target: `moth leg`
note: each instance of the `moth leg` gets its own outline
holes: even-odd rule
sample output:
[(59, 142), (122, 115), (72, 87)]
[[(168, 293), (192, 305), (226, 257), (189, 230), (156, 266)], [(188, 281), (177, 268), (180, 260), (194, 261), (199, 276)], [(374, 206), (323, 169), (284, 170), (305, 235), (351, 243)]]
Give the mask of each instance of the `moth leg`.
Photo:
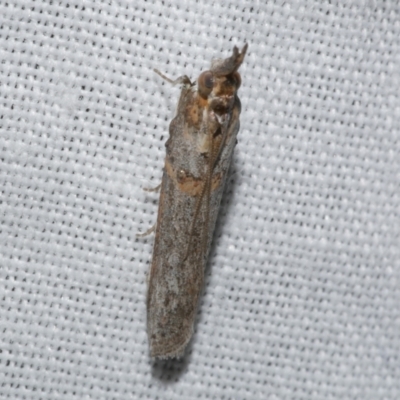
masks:
[(141, 238), (149, 235), (154, 232), (156, 228), (156, 224), (155, 224), (143, 233), (140, 233), (136, 234), (137, 239), (138, 238)]
[(162, 185), (162, 183), (159, 184), (159, 185), (153, 188), (147, 188), (143, 187), (142, 189), (147, 192), (158, 192), (160, 189)]
[(173, 85), (178, 85), (180, 84), (184, 85), (188, 85), (192, 86), (192, 84), (189, 78), (185, 75), (182, 76), (177, 78), (178, 79), (173, 80), (169, 78), (163, 74), (157, 69), (152, 70), (156, 73), (162, 78), (168, 82)]

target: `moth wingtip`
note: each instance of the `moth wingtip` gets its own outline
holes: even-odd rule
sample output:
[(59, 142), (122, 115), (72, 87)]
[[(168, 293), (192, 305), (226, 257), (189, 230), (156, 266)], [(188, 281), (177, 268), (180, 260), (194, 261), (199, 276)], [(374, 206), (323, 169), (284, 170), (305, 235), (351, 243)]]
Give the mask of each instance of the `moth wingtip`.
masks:
[(193, 333), (193, 328), (191, 331), (185, 334), (183, 340), (175, 341), (172, 343), (162, 343), (151, 340), (150, 343), (150, 357), (154, 360), (159, 360), (178, 359), (184, 357), (185, 350), (192, 337)]
[(154, 360), (161, 360), (178, 359), (183, 357), (184, 353), (185, 347), (174, 350), (173, 350), (166, 353), (162, 351), (158, 351), (154, 349), (150, 351), (150, 357)]

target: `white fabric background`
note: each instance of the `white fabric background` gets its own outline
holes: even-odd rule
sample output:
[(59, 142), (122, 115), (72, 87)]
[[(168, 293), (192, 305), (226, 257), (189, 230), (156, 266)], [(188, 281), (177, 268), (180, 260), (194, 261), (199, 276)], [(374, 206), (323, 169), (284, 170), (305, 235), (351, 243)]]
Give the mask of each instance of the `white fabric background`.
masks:
[[(0, 399), (400, 399), (400, 160), (400, 7), (398, 1), (355, 1), (343, 2), (297, 1), (157, 2), (147, 1), (16, 0), (0, 3), (0, 136), (0, 230), (0, 284)], [(153, 236), (138, 240), (134, 235), (149, 228), (156, 220), (158, 194), (144, 193), (141, 186), (156, 186), (161, 178), (167, 130), (179, 96), (179, 89), (166, 84), (151, 70), (156, 67), (172, 78), (186, 73), (193, 78), (208, 67), (212, 58), (230, 56), (234, 44), (240, 47), (249, 42), (249, 53), (241, 69), (242, 126), (209, 262), (206, 286), (194, 337), (183, 361), (152, 364), (148, 356), (145, 310), (146, 275), (151, 259)]]

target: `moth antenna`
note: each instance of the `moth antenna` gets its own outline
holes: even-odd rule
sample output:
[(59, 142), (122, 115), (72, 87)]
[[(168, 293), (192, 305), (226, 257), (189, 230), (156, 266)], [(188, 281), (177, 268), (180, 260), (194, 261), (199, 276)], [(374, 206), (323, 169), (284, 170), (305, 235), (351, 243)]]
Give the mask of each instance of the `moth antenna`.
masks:
[(196, 221), (198, 217), (202, 203), (203, 197), (207, 192), (207, 196), (206, 211), (207, 217), (205, 220), (205, 225), (202, 230), (202, 248), (205, 249), (207, 245), (207, 241), (206, 241), (208, 229), (208, 222), (210, 201), (212, 180), (212, 175), (217, 161), (225, 144), (228, 132), (228, 125), (229, 119), (224, 123), (223, 130), (223, 136), (220, 144), (218, 149), (214, 149), (214, 134), (210, 143), (209, 155), (210, 154), (208, 167), (207, 176), (205, 181), (201, 192), (196, 204), (195, 211), (192, 222), (186, 252), (184, 258), (182, 259), (182, 263), (186, 260), (189, 254), (190, 249)]
[(206, 212), (205, 225), (202, 232), (203, 237), (202, 240), (203, 252), (207, 258), (207, 250), (208, 246), (207, 239), (207, 234), (209, 227), (210, 198), (211, 198), (212, 175), (216, 164), (218, 159), (225, 144), (228, 132), (228, 121), (226, 121), (223, 127), (223, 131), (221, 143), (217, 149), (214, 149), (214, 135), (210, 144), (210, 157), (209, 170), (207, 182), (207, 195)]
[(189, 254), (190, 249), (191, 245), (191, 241), (193, 236), (195, 225), (201, 206), (202, 200), (204, 196), (206, 187), (206, 182), (205, 182), (202, 188), (202, 190), (198, 199), (197, 200), (195, 210), (192, 221), (190, 229), (190, 233), (189, 235), (187, 248), (184, 256), (182, 260), (182, 264), (186, 260)]
[(209, 153), (210, 155), (208, 168), (208, 172), (205, 184), (206, 188), (206, 203), (205, 205), (206, 209), (205, 211), (206, 215), (205, 220), (205, 224), (202, 228), (202, 242), (201, 247), (202, 245), (204, 257), (208, 256), (207, 255), (207, 234), (209, 227), (210, 202), (211, 192), (212, 175), (214, 168), (215, 164), (214, 147), (214, 135), (210, 142), (210, 146)]
[(175, 86), (176, 85), (182, 84), (183, 85), (188, 85), (192, 86), (193, 85), (190, 80), (186, 75), (181, 76), (174, 80), (173, 80), (169, 78), (158, 70), (159, 69), (153, 69), (154, 72), (158, 74), (161, 78), (165, 80), (171, 84)]

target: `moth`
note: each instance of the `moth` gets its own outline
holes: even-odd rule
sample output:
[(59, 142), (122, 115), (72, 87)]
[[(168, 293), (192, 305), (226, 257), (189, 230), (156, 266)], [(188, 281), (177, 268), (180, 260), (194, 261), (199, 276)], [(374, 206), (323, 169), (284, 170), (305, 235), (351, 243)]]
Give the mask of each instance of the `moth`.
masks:
[(213, 61), (210, 69), (201, 73), (196, 82), (192, 83), (187, 76), (183, 76), (174, 81), (155, 71), (172, 84), (181, 84), (182, 88), (176, 114), (169, 126), (169, 137), (166, 143), (166, 155), (161, 188), (152, 263), (148, 278), (147, 307), (147, 327), (151, 357), (163, 359), (180, 357), (191, 338), (199, 301), (203, 286), (205, 268), (220, 204), (239, 128), (239, 119), (241, 104), (237, 94), (241, 83), (241, 77), (237, 71), (244, 59), (248, 47), (247, 43), (240, 52), (236, 46), (229, 58)]

